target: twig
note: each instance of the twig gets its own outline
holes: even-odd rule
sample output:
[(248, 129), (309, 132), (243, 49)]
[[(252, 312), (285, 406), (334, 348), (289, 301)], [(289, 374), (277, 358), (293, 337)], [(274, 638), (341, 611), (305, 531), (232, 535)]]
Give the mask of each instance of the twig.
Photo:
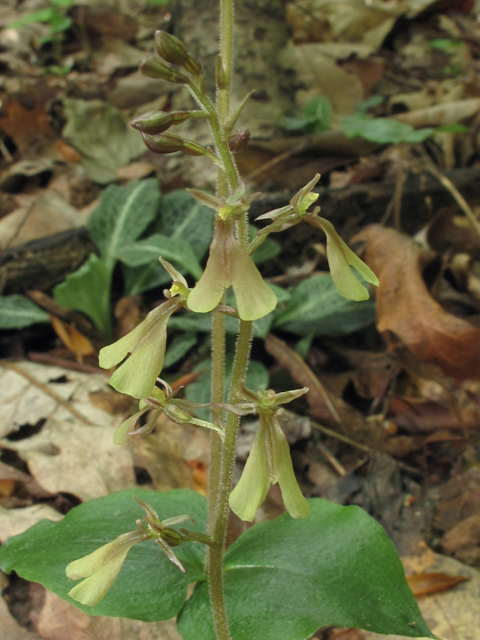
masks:
[(38, 363), (62, 367), (63, 368), (84, 373), (88, 373), (101, 374), (110, 378), (111, 372), (107, 370), (107, 371), (91, 365), (83, 364), (63, 358), (44, 353), (30, 352), (28, 354), (28, 360)]
[[(312, 427), (331, 437), (335, 438), (349, 445), (373, 455), (379, 452), (367, 446), (357, 442), (342, 434), (340, 434), (324, 426), (310, 420), (310, 423)], [(415, 475), (419, 476), (423, 475), (422, 471), (416, 468), (406, 464), (401, 461), (396, 460), (399, 467)]]
[(341, 464), (331, 453), (321, 442), (317, 442), (316, 445), (318, 449), (326, 459), (339, 476), (344, 477), (348, 474), (345, 469)]
[(13, 371), (27, 379), (32, 384), (41, 390), (47, 395), (54, 399), (57, 403), (63, 407), (78, 419), (86, 424), (91, 425), (93, 424), (71, 405), (68, 401), (61, 398), (58, 394), (24, 370), (23, 368), (13, 363), (2, 360), (0, 362), (0, 366)]
[(425, 161), (426, 169), (431, 175), (438, 179), (438, 180), (450, 193), (467, 217), (479, 237), (480, 237), (480, 223), (475, 214), (462, 195), (452, 181), (439, 171), (427, 155), (426, 153), (423, 153), (423, 157)]

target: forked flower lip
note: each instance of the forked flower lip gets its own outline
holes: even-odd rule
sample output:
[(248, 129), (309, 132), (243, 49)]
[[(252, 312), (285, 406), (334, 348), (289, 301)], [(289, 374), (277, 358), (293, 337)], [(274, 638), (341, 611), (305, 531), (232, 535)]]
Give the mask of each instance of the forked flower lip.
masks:
[(239, 482), (230, 495), (230, 507), (243, 520), (252, 521), (258, 508), (264, 500), (271, 484), (279, 484), (286, 509), (293, 518), (306, 518), (310, 513), (310, 508), (297, 483), (291, 459), (289, 445), (278, 421), (279, 406), (292, 401), (307, 392), (308, 388), (304, 388), (276, 394), (271, 390), (255, 392), (243, 389), (247, 402), (238, 404), (238, 408), (233, 405), (223, 405), (229, 410), (242, 415), (249, 413), (258, 413), (260, 420), (260, 429), (256, 435), (242, 475)]
[(210, 249), (210, 253), (204, 273), (198, 283), (190, 293), (188, 299), (188, 307), (194, 312), (205, 313), (213, 310), (220, 302), (226, 289), (232, 285), (235, 295), (240, 319), (246, 321), (253, 321), (265, 316), (276, 308), (277, 300), (275, 294), (268, 286), (263, 279), (248, 253), (241, 247), (235, 236), (234, 220), (228, 219), (215, 221), (215, 233)]
[(110, 345), (100, 350), (99, 359), (99, 364), (101, 368), (109, 369), (120, 363), (129, 356), (112, 375), (110, 383), (116, 390), (138, 399), (148, 398), (152, 393), (157, 379), (163, 367), (166, 345), (168, 320), (173, 313), (185, 304), (188, 294), (188, 286), (184, 277), (168, 262), (160, 258), (162, 264), (172, 278), (173, 284), (171, 288), (167, 293), (168, 300), (151, 311), (142, 322), (129, 333)]

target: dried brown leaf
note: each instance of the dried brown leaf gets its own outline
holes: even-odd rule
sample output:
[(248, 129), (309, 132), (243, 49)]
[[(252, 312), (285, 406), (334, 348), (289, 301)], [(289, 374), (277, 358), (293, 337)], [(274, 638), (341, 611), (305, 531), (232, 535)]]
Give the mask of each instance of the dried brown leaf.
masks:
[(477, 379), (480, 375), (480, 330), (465, 320), (456, 317), (448, 313), (432, 298), (422, 277), (422, 270), (427, 260), (431, 260), (431, 256), (409, 237), (394, 230), (372, 225), (356, 236), (355, 240), (362, 240), (366, 242), (365, 260), (379, 277), (380, 286), (376, 294), (377, 312), (377, 327), (391, 346), (398, 346), (398, 337), (419, 361), (430, 365), (434, 365), (457, 382), (467, 379)]

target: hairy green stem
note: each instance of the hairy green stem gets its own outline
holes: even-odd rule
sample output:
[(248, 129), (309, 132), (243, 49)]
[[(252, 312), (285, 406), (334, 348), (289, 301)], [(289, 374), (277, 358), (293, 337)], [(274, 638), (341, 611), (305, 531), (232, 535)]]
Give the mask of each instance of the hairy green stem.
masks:
[[(210, 595), (216, 636), (218, 640), (230, 640), (228, 625), (225, 608), (223, 585), (223, 572), (222, 561), (227, 529), (229, 510), (229, 499), (236, 456), (236, 444), (239, 422), (239, 418), (233, 412), (229, 412), (226, 424), (222, 458), (215, 524), (213, 535), (214, 540), (210, 548), (209, 557), (209, 575)], [(241, 389), (244, 382), (249, 360), (252, 332), (252, 322), (241, 321), (237, 344), (236, 355), (232, 375), (232, 384), (229, 396), (229, 402), (239, 402)]]
[[(234, 413), (229, 412), (225, 427), (225, 438), (223, 444), (212, 433), (209, 490), (209, 533), (214, 537), (208, 552), (209, 587), (215, 632), (217, 640), (231, 640), (224, 600), (223, 575), (223, 555), (226, 537), (229, 512), (229, 499), (236, 456), (236, 444), (239, 419)], [(209, 120), (216, 147), (223, 164), (224, 172), (219, 171), (217, 195), (226, 197), (229, 191), (237, 188), (241, 184), (233, 156), (228, 146), (228, 135), (223, 126), (229, 115), (233, 52), (234, 0), (220, 0), (220, 36), (221, 58), (224, 76), (222, 86), (217, 87), (217, 105), (216, 109), (206, 95), (192, 87), (195, 96), (209, 116)], [(224, 316), (218, 312), (213, 314), (212, 347), (212, 403), (223, 402), (225, 337)], [(241, 320), (232, 375), (232, 383), (229, 395), (229, 402), (235, 402), (239, 400), (249, 362), (252, 331), (252, 323)], [(246, 216), (244, 220), (237, 221), (237, 229), (240, 243), (248, 251), (248, 220)]]

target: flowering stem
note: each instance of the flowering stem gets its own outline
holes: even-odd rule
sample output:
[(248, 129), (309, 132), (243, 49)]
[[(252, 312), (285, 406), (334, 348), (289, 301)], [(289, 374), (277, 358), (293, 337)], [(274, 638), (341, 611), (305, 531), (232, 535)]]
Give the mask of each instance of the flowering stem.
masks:
[[(229, 511), (229, 499), (236, 456), (236, 444), (239, 419), (234, 413), (229, 412), (225, 427), (225, 437), (223, 445), (218, 437), (212, 433), (211, 440), (209, 491), (209, 532), (213, 537), (213, 541), (208, 551), (208, 566), (210, 595), (215, 631), (217, 640), (231, 640), (225, 608), (223, 581), (223, 555), (226, 537)], [(224, 124), (229, 115), (233, 52), (234, 0), (220, 0), (220, 36), (221, 60), (224, 75), (222, 86), (217, 88), (217, 105), (216, 109), (208, 97), (191, 87), (196, 98), (209, 115), (209, 120), (216, 147), (224, 167), (224, 172), (219, 171), (217, 190), (217, 196), (228, 196), (229, 189), (234, 190), (239, 186), (239, 177), (233, 156), (228, 146), (228, 134), (224, 129)], [(224, 315), (218, 312), (213, 314), (212, 347), (212, 403), (223, 402), (225, 366), (225, 336)], [(244, 381), (249, 361), (252, 330), (252, 323), (241, 321), (232, 376), (232, 383), (229, 395), (229, 402), (238, 402), (242, 385)], [(248, 223), (246, 218), (237, 222), (237, 228), (240, 242), (247, 251), (248, 245)]]
[[(209, 573), (210, 595), (215, 629), (217, 640), (230, 640), (224, 601), (222, 561), (227, 529), (229, 510), (229, 498), (236, 455), (236, 443), (239, 419), (233, 412), (229, 412), (226, 424), (220, 475), (219, 490), (217, 501), (216, 517), (213, 535), (214, 540), (210, 548), (209, 559)], [(252, 331), (252, 322), (241, 321), (232, 376), (232, 384), (229, 396), (229, 402), (234, 403), (239, 401), (241, 388), (244, 381), (249, 360)]]

